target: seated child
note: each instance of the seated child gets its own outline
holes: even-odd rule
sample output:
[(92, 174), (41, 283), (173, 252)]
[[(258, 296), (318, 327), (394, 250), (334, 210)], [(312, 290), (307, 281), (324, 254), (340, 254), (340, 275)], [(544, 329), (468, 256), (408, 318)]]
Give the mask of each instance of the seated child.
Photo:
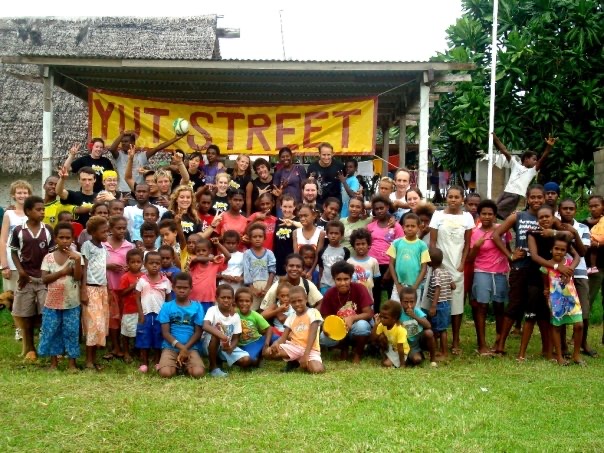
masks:
[(201, 378), (205, 372), (203, 362), (198, 351), (199, 343), (202, 333), (202, 328), (204, 321), (204, 312), (201, 305), (188, 299), (192, 286), (192, 279), (188, 273), (179, 273), (173, 277), (173, 288), (177, 299), (166, 303), (162, 306), (158, 318), (163, 336), (162, 351), (158, 371), (161, 377), (170, 378), (174, 376), (178, 369), (182, 369), (190, 376), (194, 378)]
[(405, 328), (407, 332), (407, 340), (410, 350), (407, 357), (407, 363), (410, 365), (419, 365), (424, 359), (422, 350), (428, 350), (430, 355), (430, 365), (434, 367), (438, 365), (435, 360), (435, 344), (433, 332), (424, 312), (416, 304), (416, 292), (410, 287), (404, 287), (400, 293), (402, 310), (400, 318), (400, 322)]
[(297, 286), (291, 288), (289, 292), (289, 301), (295, 312), (287, 318), (283, 335), (266, 351), (266, 357), (272, 359), (282, 358), (287, 362), (286, 371), (290, 371), (299, 367), (311, 373), (323, 373), (325, 370), (321, 360), (319, 340), (320, 327), (323, 321), (319, 310), (307, 307), (307, 296), (304, 288)]
[(241, 320), (242, 332), (239, 339), (239, 347), (250, 355), (251, 365), (255, 367), (259, 366), (262, 357), (261, 353), (269, 347), (273, 336), (272, 330), (269, 324), (263, 316), (257, 312), (251, 310), (253, 299), (251, 288), (243, 287), (236, 291), (235, 301), (238, 309), (238, 313)]
[(390, 300), (380, 305), (380, 313), (376, 318), (376, 322), (372, 330), (371, 337), (372, 343), (377, 344), (381, 350), (383, 355), (382, 365), (389, 368), (393, 367), (396, 368), (405, 367), (408, 353), (410, 349), (407, 340), (407, 331), (402, 325), (399, 320), (402, 311), (400, 303)]
[(233, 312), (234, 291), (229, 285), (220, 285), (216, 290), (216, 305), (211, 306), (205, 314), (202, 342), (202, 353), (209, 358), (210, 377), (225, 377), (229, 375), (218, 367), (218, 359), (226, 361), (228, 366), (238, 365), (242, 368), (247, 368), (253, 364), (249, 354), (238, 347), (239, 338), (242, 332), (242, 327), (239, 315)]
[(130, 352), (130, 340), (136, 338), (136, 334), (138, 321), (138, 310), (136, 300), (136, 285), (142, 274), (141, 270), (143, 262), (143, 253), (141, 249), (136, 248), (128, 251), (126, 257), (128, 270), (121, 278), (119, 288), (117, 292), (120, 299), (120, 305), (122, 308), (121, 332), (122, 344), (122, 349), (124, 353), (124, 363), (132, 363), (132, 358)]
[(280, 336), (283, 334), (285, 327), (284, 323), (288, 317), (295, 313), (295, 312), (289, 303), (289, 291), (294, 286), (285, 279), (279, 283), (276, 292), (276, 298), (275, 302), (262, 311), (262, 316), (268, 321), (273, 320), (273, 328), (272, 330), (275, 335)]

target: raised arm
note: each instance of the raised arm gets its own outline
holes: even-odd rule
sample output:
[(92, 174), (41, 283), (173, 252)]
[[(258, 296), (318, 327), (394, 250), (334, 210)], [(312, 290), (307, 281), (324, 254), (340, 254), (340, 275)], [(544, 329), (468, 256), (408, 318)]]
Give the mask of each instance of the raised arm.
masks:
[(68, 176), (69, 174), (67, 169), (63, 167), (64, 168), (60, 168), (58, 172), (59, 180), (56, 187), (56, 192), (58, 196), (59, 196), (61, 200), (65, 200), (67, 199), (69, 195), (68, 191), (64, 188), (65, 184), (65, 180)]
[(181, 176), (180, 186), (181, 185), (188, 185), (190, 181), (190, 176), (186, 166), (184, 163), (182, 156), (178, 153), (174, 153), (174, 159), (176, 162), (178, 171)]
[(132, 143), (128, 151), (128, 155), (127, 166), (126, 164), (124, 179), (132, 191), (136, 190), (135, 189), (135, 180), (133, 176), (133, 165), (135, 153), (135, 147)]
[(512, 157), (511, 155), (505, 146), (496, 135), (497, 134), (493, 133), (493, 139), (495, 147), (503, 154), (508, 162), (510, 161)]
[(68, 173), (69, 171), (70, 173), (72, 164), (75, 159), (75, 157), (79, 151), (81, 147), (81, 143), (76, 143), (69, 149), (67, 158), (63, 165), (63, 167)]
[(553, 148), (557, 140), (558, 139), (553, 137), (549, 136), (547, 137), (549, 138), (545, 139), (546, 145), (545, 149), (541, 157), (535, 166), (535, 168), (538, 172), (541, 169), (546, 159)]
[(150, 159), (158, 152), (164, 149), (173, 144), (181, 139), (186, 135), (184, 134), (182, 135), (177, 135), (174, 137), (164, 142), (149, 150), (145, 151), (147, 158)]

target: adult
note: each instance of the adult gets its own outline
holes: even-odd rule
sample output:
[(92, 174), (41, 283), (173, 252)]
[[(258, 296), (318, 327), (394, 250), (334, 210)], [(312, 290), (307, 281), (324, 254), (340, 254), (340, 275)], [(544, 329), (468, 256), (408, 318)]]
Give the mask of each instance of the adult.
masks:
[(111, 161), (107, 158), (103, 156), (105, 149), (104, 141), (100, 138), (92, 138), (91, 145), (90, 154), (85, 155), (76, 159), (75, 158), (81, 147), (79, 143), (74, 145), (70, 148), (68, 157), (63, 166), (69, 171), (73, 173), (78, 173), (81, 168), (88, 167), (92, 168), (95, 172), (95, 176), (94, 192), (100, 192), (103, 188), (103, 172), (109, 170), (114, 170), (114, 167)]
[(325, 294), (320, 309), (321, 314), (323, 318), (333, 315), (343, 318), (346, 325), (347, 335), (343, 340), (339, 341), (332, 339), (323, 331), (320, 336), (320, 345), (327, 347), (342, 347), (343, 359), (347, 358), (348, 345), (351, 341), (353, 348), (353, 363), (359, 364), (371, 332), (371, 322), (373, 314), (373, 302), (366, 287), (362, 284), (352, 282), (352, 277), (354, 273), (354, 265), (344, 261), (340, 261), (333, 264), (331, 271), (335, 286), (330, 288)]
[(195, 192), (196, 192), (205, 185), (205, 180), (204, 173), (201, 168), (203, 156), (200, 152), (193, 152), (189, 157), (187, 169), (188, 171), (189, 178)]
[(262, 158), (259, 158), (254, 161), (253, 166), (254, 172), (258, 175), (252, 182), (253, 188), (252, 192), (251, 203), (246, 207), (246, 211), (248, 218), (252, 212), (256, 212), (257, 210), (255, 205), (258, 198), (263, 194), (268, 192), (272, 192), (273, 188), (273, 177), (270, 171), (270, 165), (266, 159)]
[(68, 190), (64, 188), (66, 180), (69, 174), (67, 168), (63, 167), (59, 171), (59, 180), (56, 187), (56, 192), (60, 199), (62, 205), (71, 205), (75, 206), (74, 213), (76, 215), (75, 220), (85, 228), (87, 222), (90, 217), (89, 213), (98, 194), (94, 191), (96, 172), (90, 167), (84, 167), (79, 170), (78, 175), (80, 190), (76, 191)]
[(168, 211), (162, 216), (162, 220), (167, 219), (175, 219), (180, 221), (181, 227), (186, 239), (192, 234), (197, 233), (202, 231), (202, 226), (197, 213), (197, 208), (194, 193), (191, 187), (187, 185), (181, 185), (172, 193)]
[[(224, 165), (220, 160), (220, 150), (218, 146), (214, 144), (210, 144), (206, 151), (207, 164), (203, 166), (202, 170), (204, 174), (204, 183), (211, 186), (215, 185), (216, 177), (219, 173), (224, 173), (225, 169)], [(197, 147), (198, 152), (202, 150), (201, 147)]]
[(409, 211), (415, 213), (417, 207), (421, 204), (423, 197), (422, 192), (416, 187), (412, 187), (407, 190), (406, 195), (406, 201)]
[(43, 186), (45, 211), (44, 223), (50, 226), (52, 230), (58, 222), (58, 215), (62, 212), (68, 212), (73, 213), (75, 206), (61, 204), (61, 201), (57, 197), (56, 187), (59, 179), (56, 175), (51, 175), (46, 180)]
[(116, 189), (118, 189), (119, 177), (117, 173), (113, 170), (106, 170), (102, 176), (102, 181), (103, 189), (99, 193), (98, 197), (100, 201), (108, 201), (116, 199), (120, 200), (123, 196), (121, 192)]
[(306, 170), (302, 165), (293, 163), (293, 154), (290, 148), (284, 147), (279, 150), (279, 159), (280, 167), (275, 173), (273, 179), (273, 183), (277, 191), (277, 196), (288, 195), (293, 197), (297, 206), (302, 200), (302, 182), (306, 177)]
[(333, 147), (329, 143), (323, 142), (318, 147), (319, 155), (319, 159), (309, 165), (307, 173), (309, 177), (314, 179), (318, 182), (319, 188), (319, 193), (317, 203), (320, 209), (327, 198), (334, 197), (340, 201), (340, 206), (342, 201), (341, 196), (341, 183), (337, 173), (343, 172), (344, 168), (341, 163), (333, 159)]
[(244, 194), (244, 204), (241, 212), (247, 213), (247, 206), (252, 203), (252, 196), (253, 188), (251, 172), (251, 161), (249, 155), (240, 154), (236, 160), (234, 168), (227, 170), (231, 177), (229, 184), (231, 190), (242, 190)]
[(557, 212), (558, 208), (557, 203), (558, 205), (558, 200), (560, 193), (560, 186), (555, 182), (548, 182), (544, 185), (545, 195), (545, 204), (551, 207), (555, 211), (553, 212)]
[[(303, 270), (303, 259), (301, 255), (297, 253), (291, 253), (286, 259), (285, 265), (286, 275), (283, 280), (288, 281), (291, 285), (303, 287), (307, 295), (308, 305), (319, 309), (322, 301), (323, 297), (319, 290), (312, 281), (301, 277)], [(260, 310), (265, 310), (276, 303), (277, 289), (279, 285), (280, 281), (276, 281), (267, 292), (260, 306)]]
[[(123, 193), (130, 193), (129, 187), (125, 179), (125, 171), (128, 161), (128, 152), (131, 147), (135, 148), (136, 136), (136, 132), (131, 130), (120, 132), (120, 134), (110, 146), (109, 150), (116, 162), (117, 171), (120, 179), (119, 180), (118, 190)], [(176, 136), (162, 143), (151, 149), (141, 149), (136, 152), (134, 160), (134, 176), (135, 182), (140, 183), (144, 181), (143, 175), (138, 172), (138, 169), (146, 166), (149, 160), (158, 152), (164, 149), (182, 139), (186, 135), (174, 135)]]
[(410, 210), (408, 203), (407, 195), (410, 185), (410, 180), (411, 176), (410, 171), (405, 168), (402, 168), (397, 170), (394, 176), (395, 191), (390, 194), (389, 196), (395, 210), (395, 217), (397, 221), (400, 221), (403, 215)]

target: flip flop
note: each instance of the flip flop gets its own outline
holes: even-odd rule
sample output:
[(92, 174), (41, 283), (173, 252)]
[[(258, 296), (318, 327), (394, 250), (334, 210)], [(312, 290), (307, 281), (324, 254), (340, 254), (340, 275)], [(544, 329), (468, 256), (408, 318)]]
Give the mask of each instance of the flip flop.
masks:
[(581, 352), (582, 355), (590, 356), (588, 357), (594, 358), (598, 358), (599, 356), (597, 352), (593, 350), (587, 350), (589, 351), (583, 350)]
[(110, 361), (117, 357), (112, 353), (111, 352), (106, 354), (102, 357), (105, 360)]

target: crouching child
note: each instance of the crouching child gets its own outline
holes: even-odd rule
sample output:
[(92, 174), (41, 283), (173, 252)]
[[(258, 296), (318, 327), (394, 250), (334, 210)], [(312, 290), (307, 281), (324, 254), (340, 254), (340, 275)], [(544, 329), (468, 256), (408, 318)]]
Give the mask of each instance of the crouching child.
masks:
[(382, 366), (392, 368), (405, 367), (408, 353), (409, 353), (409, 345), (407, 341), (407, 332), (399, 320), (402, 312), (401, 305), (397, 302), (390, 300), (381, 305), (379, 314), (377, 318), (376, 323), (372, 329), (370, 340), (381, 349), (383, 356)]
[(427, 319), (425, 314), (416, 303), (416, 291), (411, 287), (404, 287), (400, 294), (402, 308), (402, 312), (400, 316), (400, 321), (407, 331), (407, 340), (410, 350), (407, 357), (407, 364), (412, 365), (419, 365), (424, 359), (423, 351), (428, 351), (430, 356), (430, 362), (431, 366), (437, 366), (435, 359), (435, 352), (436, 346), (433, 332), (430, 323)]

